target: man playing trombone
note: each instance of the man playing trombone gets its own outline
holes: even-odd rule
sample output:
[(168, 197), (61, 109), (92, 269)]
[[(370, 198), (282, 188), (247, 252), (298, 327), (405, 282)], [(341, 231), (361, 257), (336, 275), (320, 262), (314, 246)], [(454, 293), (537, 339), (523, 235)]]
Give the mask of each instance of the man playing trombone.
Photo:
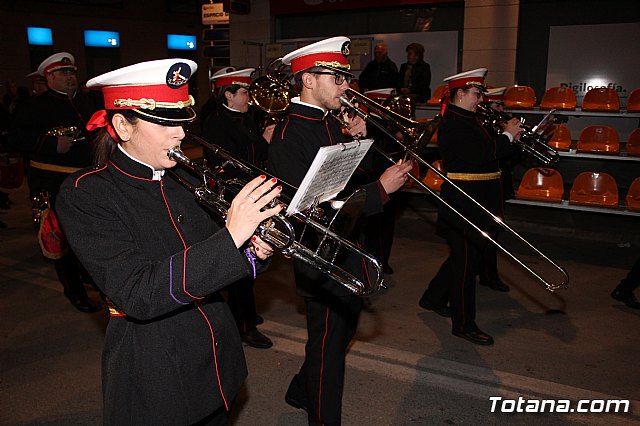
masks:
[[(448, 82), (449, 99), (438, 130), (438, 141), (444, 169), (448, 178), (466, 193), (496, 216), (503, 217), (502, 192), (500, 178), (499, 159), (513, 153), (512, 142), (518, 139), (522, 130), (519, 121), (514, 118), (508, 122), (502, 134), (494, 138), (486, 132), (476, 118), (476, 110), (486, 91), (484, 80), (487, 70), (482, 68), (450, 76), (443, 81)], [(475, 322), (475, 306), (476, 278), (488, 240), (445, 206), (440, 205), (438, 219), (450, 247), (450, 254), (430, 283), (419, 302), (420, 306), (444, 316), (452, 316), (452, 334), (480, 345), (493, 345), (494, 339), (480, 329)], [(497, 225), (449, 183), (445, 181), (441, 188), (441, 197), (486, 232), (495, 236)]]
[[(347, 37), (334, 37), (298, 49), (285, 56), (281, 61), (286, 65), (290, 65), (301, 96), (292, 100), (289, 115), (276, 126), (269, 152), (270, 171), (279, 178), (295, 186), (300, 184), (321, 147), (340, 143), (345, 141), (341, 128), (328, 114), (341, 108), (340, 98), (349, 87), (349, 83), (353, 76), (349, 71), (348, 57), (350, 41)], [(298, 294), (304, 298), (306, 307), (308, 338), (305, 348), (305, 360), (298, 374), (293, 377), (285, 398), (286, 402), (293, 406), (307, 411), (310, 424), (338, 425), (341, 421), (341, 410), (346, 351), (350, 342), (356, 331), (362, 300), (336, 282), (320, 276), (300, 262), (294, 262), (294, 270)], [(351, 190), (358, 186), (366, 190), (366, 201), (363, 214), (381, 213), (383, 204), (389, 199), (388, 194), (395, 192), (407, 181), (407, 174), (412, 168), (412, 163), (400, 161), (387, 169), (376, 182), (357, 183), (357, 171), (350, 183)], [(367, 123), (357, 117), (347, 122), (347, 131), (352, 136), (365, 136)], [(345, 267), (359, 275), (364, 273), (357, 261), (347, 258)]]

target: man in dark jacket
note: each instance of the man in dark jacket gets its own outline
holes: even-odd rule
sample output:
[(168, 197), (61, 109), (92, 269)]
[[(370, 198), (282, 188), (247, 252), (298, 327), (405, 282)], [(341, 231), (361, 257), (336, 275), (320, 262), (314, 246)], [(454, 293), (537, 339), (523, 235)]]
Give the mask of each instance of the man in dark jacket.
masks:
[[(345, 142), (345, 137), (337, 123), (328, 116), (332, 110), (338, 110), (340, 106), (339, 98), (345, 93), (353, 76), (349, 71), (348, 57), (350, 41), (347, 37), (333, 37), (296, 50), (283, 58), (283, 63), (291, 66), (296, 83), (300, 88), (300, 97), (292, 100), (289, 116), (277, 124), (269, 151), (269, 165), (275, 176), (295, 186), (299, 186), (321, 147)], [(308, 339), (305, 349), (305, 360), (298, 374), (293, 377), (285, 398), (286, 402), (295, 407), (305, 409), (308, 413), (309, 425), (340, 425), (341, 419), (342, 399), (346, 352), (349, 344), (356, 331), (362, 301), (345, 287), (334, 281), (321, 276), (303, 263), (294, 261), (294, 271), (298, 294), (303, 297), (306, 305)], [(413, 167), (411, 162), (404, 163), (400, 161), (386, 170), (378, 180), (358, 186), (366, 190), (366, 201), (363, 211), (365, 215), (381, 212), (383, 204), (389, 200), (388, 194), (397, 191), (406, 181), (408, 172)], [(348, 256), (341, 266), (357, 276), (365, 277), (362, 266), (354, 256)], [(366, 135), (366, 123), (357, 118), (349, 122), (347, 130), (352, 137)]]
[[(41, 63), (37, 72), (46, 77), (49, 90), (32, 98), (27, 104), (17, 109), (10, 136), (11, 144), (20, 149), (30, 160), (29, 164), (28, 181), (31, 197), (41, 197), (46, 194), (53, 211), (55, 211), (55, 200), (61, 184), (68, 175), (90, 164), (90, 138), (85, 126), (97, 108), (91, 97), (78, 92), (77, 68), (73, 56), (65, 51), (50, 56)], [(73, 252), (69, 249), (66, 253), (49, 254), (43, 249), (44, 254), (55, 259), (54, 263), (58, 278), (64, 288), (64, 294), (79, 311), (90, 313), (96, 311), (96, 306), (88, 297), (83, 282), (92, 282), (83, 270)]]
[(360, 75), (358, 80), (360, 91), (362, 94), (368, 90), (390, 88), (395, 88), (397, 84), (399, 76), (398, 70), (396, 64), (388, 58), (388, 50), (385, 44), (379, 43), (374, 48), (374, 60), (370, 61)]

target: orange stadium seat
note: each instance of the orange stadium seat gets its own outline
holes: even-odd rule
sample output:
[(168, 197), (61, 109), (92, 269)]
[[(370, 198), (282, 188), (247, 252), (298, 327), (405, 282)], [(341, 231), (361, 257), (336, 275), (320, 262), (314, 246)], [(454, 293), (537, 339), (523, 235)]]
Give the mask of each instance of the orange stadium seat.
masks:
[(566, 151), (570, 149), (572, 142), (570, 130), (566, 125), (558, 124), (553, 126), (553, 131), (551, 139), (548, 141), (548, 145), (552, 147), (557, 150)]
[[(418, 162), (414, 162), (413, 168), (411, 172), (410, 173), (417, 178), (421, 177), (420, 176), (420, 170)], [(413, 187), (415, 183), (413, 179), (409, 178), (405, 184), (404, 184), (403, 188), (409, 188)]]
[[(444, 180), (440, 177), (432, 170), (429, 168), (425, 177), (422, 181), (426, 186), (435, 191), (439, 191), (442, 184)], [(437, 160), (432, 163), (432, 166), (443, 174), (444, 172), (442, 165), (442, 160)]]
[(570, 204), (593, 206), (600, 207), (617, 208), (619, 200), (617, 184), (614, 178), (610, 174), (599, 172), (582, 172), (575, 179), (570, 192)]
[(628, 190), (626, 197), (626, 201), (627, 209), (630, 210), (640, 212), (640, 176), (633, 181)]
[(583, 129), (577, 143), (577, 151), (580, 152), (602, 153), (609, 154), (618, 154), (620, 150), (619, 138), (617, 132), (613, 127), (601, 125), (596, 125), (592, 126), (588, 126)]
[(636, 156), (640, 155), (640, 128), (636, 128), (630, 135), (628, 140), (626, 144), (626, 150), (628, 155)]
[(529, 109), (534, 107), (536, 103), (536, 96), (534, 91), (531, 87), (527, 86), (512, 86), (506, 90), (504, 96), (504, 100), (505, 108), (516, 108)]
[(431, 97), (426, 103), (429, 106), (439, 106), (443, 95), (445, 90), (447, 89), (447, 85), (446, 84), (444, 85), (439, 85), (434, 91)]
[(556, 170), (548, 168), (531, 168), (526, 171), (516, 192), (516, 199), (553, 202), (561, 202), (564, 192), (564, 184), (561, 174)]
[(640, 112), (640, 88), (637, 88), (632, 91), (628, 97), (626, 106), (627, 112)]
[(588, 91), (584, 96), (581, 107), (583, 111), (601, 111), (605, 112), (609, 111), (618, 112), (620, 108), (619, 94), (613, 89), (604, 87), (602, 88), (595, 88)]
[(577, 105), (576, 94), (570, 87), (553, 87), (546, 90), (540, 105), (541, 110), (542, 109), (574, 110)]

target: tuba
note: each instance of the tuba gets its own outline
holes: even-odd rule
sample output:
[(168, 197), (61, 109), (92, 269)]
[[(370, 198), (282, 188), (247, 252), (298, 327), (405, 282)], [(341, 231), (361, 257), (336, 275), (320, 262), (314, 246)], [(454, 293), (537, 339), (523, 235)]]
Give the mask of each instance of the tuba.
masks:
[[(383, 288), (383, 270), (380, 262), (341, 235), (349, 235), (354, 228), (365, 201), (364, 191), (356, 191), (345, 201), (330, 203), (339, 207), (313, 205), (306, 211), (293, 214), (287, 217), (282, 214), (275, 215), (261, 223), (256, 230), (256, 235), (287, 257), (296, 259), (318, 272), (342, 285), (356, 295), (363, 296), (370, 295)], [(194, 194), (196, 200), (220, 220), (224, 222), (232, 200), (249, 181), (256, 177), (268, 174), (259, 168), (234, 156), (220, 147), (210, 143), (197, 135), (187, 132), (186, 140), (190, 139), (208, 149), (221, 165), (213, 168), (209, 168), (190, 159), (177, 147), (170, 149), (167, 155), (171, 159), (179, 163), (198, 178), (198, 184), (170, 169), (169, 174)], [(357, 276), (337, 264), (347, 256), (356, 256), (365, 269), (365, 279)], [(296, 188), (281, 181), (283, 188), (281, 195), (285, 200), (274, 200), (272, 205), (283, 204), (291, 200)], [(233, 168), (233, 177), (228, 171)]]
[(46, 132), (46, 136), (51, 136), (58, 137), (65, 136), (71, 138), (72, 142), (76, 142), (84, 139), (81, 131), (78, 127), (74, 126), (58, 126), (60, 127), (55, 127)]
[[(540, 125), (536, 126), (532, 128), (524, 124), (524, 120), (521, 119), (523, 129), (520, 138), (514, 142), (523, 152), (532, 157), (538, 162), (545, 167), (549, 167), (555, 165), (559, 160), (559, 153), (553, 148), (547, 144), (549, 138), (544, 136)], [(514, 117), (506, 113), (496, 110), (484, 103), (480, 103), (477, 108), (477, 114), (482, 126), (495, 136), (502, 133), (505, 123)], [(552, 110), (543, 121), (550, 122), (549, 117), (556, 110)]]
[(287, 80), (287, 74), (282, 71), (285, 66), (282, 64), (280, 59), (276, 59), (268, 65), (266, 74), (254, 80), (251, 84), (249, 88), (250, 103), (266, 113), (266, 117), (261, 126), (261, 134), (266, 127), (277, 122), (288, 111), (290, 100), (294, 95), (295, 91), (292, 85)]
[[(390, 138), (402, 147), (405, 153), (431, 170), (479, 208), (482, 212), (490, 217), (499, 226), (508, 232), (556, 270), (562, 278), (557, 284), (546, 279), (527, 265), (478, 226), (451, 205), (438, 194), (421, 181), (418, 176), (408, 175), (415, 183), (432, 195), (495, 246), (511, 258), (533, 276), (551, 292), (568, 286), (569, 277), (566, 271), (514, 230), (501, 218), (495, 215), (463, 190), (438, 169), (425, 160), (416, 152), (416, 148), (420, 148), (420, 142), (426, 144), (437, 129), (440, 119), (440, 115), (427, 123), (419, 123), (402, 117), (363, 95), (349, 88), (340, 99), (342, 105), (351, 110), (382, 131)], [(404, 143), (396, 138), (386, 130), (386, 126), (371, 116), (373, 113), (389, 121), (407, 135), (416, 135), (417, 141), (411, 141)], [(381, 149), (373, 145), (374, 149), (394, 164), (395, 160), (388, 155)], [(354, 105), (355, 103), (366, 107), (371, 114), (366, 113)]]

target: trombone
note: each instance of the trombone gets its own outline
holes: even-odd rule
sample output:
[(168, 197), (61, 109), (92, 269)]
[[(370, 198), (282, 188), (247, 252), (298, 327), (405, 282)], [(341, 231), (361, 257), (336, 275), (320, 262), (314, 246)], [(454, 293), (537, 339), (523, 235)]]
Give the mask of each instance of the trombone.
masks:
[[(354, 227), (365, 201), (364, 191), (355, 191), (345, 202), (335, 203), (341, 206), (333, 212), (330, 207), (322, 208), (315, 204), (306, 210), (286, 217), (280, 213), (262, 222), (257, 229), (257, 235), (287, 257), (295, 258), (328, 278), (342, 285), (356, 295), (363, 296), (370, 295), (383, 288), (383, 270), (381, 262), (340, 235), (349, 235)], [(221, 165), (211, 169), (190, 159), (177, 147), (170, 149), (167, 155), (171, 159), (181, 164), (198, 177), (199, 182), (195, 183), (175, 172), (169, 171), (170, 175), (182, 185), (193, 193), (197, 201), (224, 222), (233, 197), (252, 179), (267, 173), (259, 168), (238, 158), (221, 148), (188, 131), (186, 136), (211, 151), (212, 155), (218, 158)], [(366, 271), (364, 279), (356, 275), (336, 264), (347, 256), (356, 256)], [(281, 181), (284, 190), (280, 195), (286, 198), (296, 188)], [(224, 169), (235, 169), (234, 177), (228, 176)], [(285, 203), (275, 199), (272, 205)], [(247, 180), (235, 176), (246, 176)]]
[[(545, 167), (549, 167), (558, 163), (560, 157), (558, 151), (547, 144), (548, 138), (541, 134), (543, 129), (540, 124), (532, 128), (524, 124), (524, 120), (521, 119), (523, 129), (520, 138), (513, 142), (518, 145), (522, 151), (531, 156)], [(504, 124), (513, 118), (511, 115), (494, 109), (490, 106), (484, 103), (480, 103), (477, 108), (477, 113), (481, 124), (492, 133), (496, 135), (501, 133)], [(543, 120), (544, 124), (548, 124), (554, 120), (549, 118), (556, 110), (552, 109)]]
[[(527, 246), (557, 270), (563, 278), (559, 283), (553, 283), (547, 280), (505, 248), (485, 231), (457, 210), (438, 194), (426, 185), (417, 177), (409, 173), (408, 177), (433, 196), (487, 239), (496, 247), (511, 258), (539, 281), (547, 290), (552, 292), (558, 289), (568, 287), (569, 277), (566, 271), (510, 227), (507, 223), (484, 207), (436, 168), (423, 159), (416, 151), (429, 141), (437, 129), (441, 117), (439, 113), (434, 119), (427, 123), (421, 123), (404, 117), (390, 110), (352, 89), (348, 89), (340, 99), (341, 104), (348, 109), (353, 111), (366, 121), (378, 128), (386, 135), (402, 147), (405, 153), (427, 167), (453, 187), (490, 217), (497, 224)], [(365, 106), (369, 111), (374, 112), (383, 119), (398, 127), (403, 134), (409, 135), (416, 135), (417, 139), (411, 140), (412, 147), (400, 141), (389, 132), (385, 126), (354, 105), (354, 103)], [(375, 149), (391, 162), (396, 163), (387, 153), (374, 145)]]

